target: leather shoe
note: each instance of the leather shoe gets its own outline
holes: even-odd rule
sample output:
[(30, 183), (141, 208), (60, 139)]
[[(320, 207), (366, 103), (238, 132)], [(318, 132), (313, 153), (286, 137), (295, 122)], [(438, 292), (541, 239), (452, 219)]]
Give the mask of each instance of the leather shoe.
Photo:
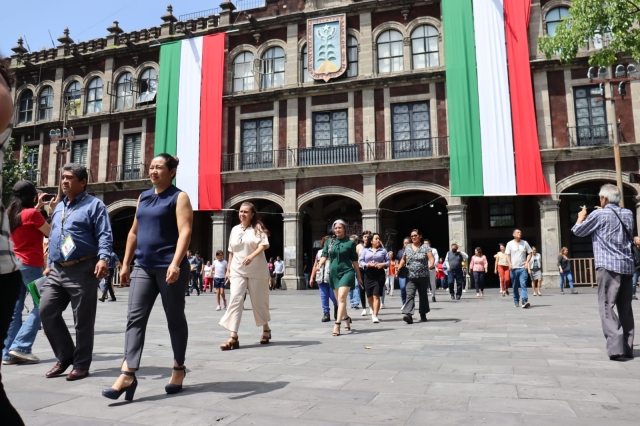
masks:
[(71, 362), (58, 362), (44, 375), (48, 378), (58, 377), (59, 376), (63, 374), (71, 364)]
[(74, 368), (68, 375), (66, 379), (68, 381), (74, 381), (83, 379), (89, 376), (89, 372), (87, 370), (83, 370)]

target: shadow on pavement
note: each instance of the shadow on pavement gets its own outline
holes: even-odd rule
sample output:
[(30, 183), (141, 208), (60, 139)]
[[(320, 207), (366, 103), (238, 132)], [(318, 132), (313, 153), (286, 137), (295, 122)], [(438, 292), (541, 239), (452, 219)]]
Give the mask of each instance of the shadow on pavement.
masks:
[(319, 341), (271, 341), (268, 345), (263, 345), (258, 343), (247, 345), (241, 345), (239, 350), (250, 348), (262, 347), (277, 346), (283, 346), (302, 347), (318, 345), (322, 343)]

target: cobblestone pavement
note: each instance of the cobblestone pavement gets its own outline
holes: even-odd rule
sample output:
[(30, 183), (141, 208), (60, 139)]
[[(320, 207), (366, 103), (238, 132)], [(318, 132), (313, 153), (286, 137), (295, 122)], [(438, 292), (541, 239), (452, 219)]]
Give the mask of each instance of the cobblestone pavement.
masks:
[[(401, 319), (399, 290), (388, 300), (377, 325), (358, 310), (348, 309), (354, 321), (352, 333), (332, 338), (332, 323), (322, 323), (318, 291), (272, 292), (271, 299), (273, 342), (269, 345), (258, 345), (260, 330), (256, 328), (248, 299), (240, 333), (240, 349), (223, 353), (218, 348), (229, 334), (216, 324), (223, 313), (215, 310), (215, 297), (211, 294), (186, 298), (189, 335), (185, 392), (169, 397), (163, 391), (171, 372), (172, 353), (162, 307), (159, 298), (150, 320), (134, 403), (109, 401), (101, 396), (101, 389), (110, 386), (118, 374), (123, 348), (128, 290), (117, 289), (117, 302), (99, 303), (93, 363), (90, 378), (70, 383), (63, 378), (45, 379), (44, 374), (55, 362), (45, 336), (40, 331), (33, 351), (43, 360), (38, 365), (2, 365), (3, 380), (10, 398), (28, 425), (279, 425), (477, 425), (637, 425), (640, 414), (640, 361), (614, 362), (608, 360), (597, 309), (595, 289), (588, 288), (573, 296), (546, 289), (542, 297), (531, 297), (531, 309), (515, 309), (511, 297), (502, 298), (496, 289), (489, 290), (483, 299), (468, 291), (458, 303), (450, 300), (448, 293), (440, 292), (426, 323), (405, 324)], [(65, 312), (68, 324), (72, 324), (70, 311)], [(634, 355), (640, 356), (638, 343)]]

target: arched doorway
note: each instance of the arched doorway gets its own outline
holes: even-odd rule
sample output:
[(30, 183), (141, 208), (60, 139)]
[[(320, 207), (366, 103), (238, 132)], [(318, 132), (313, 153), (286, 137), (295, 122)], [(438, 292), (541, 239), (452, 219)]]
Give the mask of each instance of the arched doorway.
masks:
[[(265, 252), (267, 260), (271, 257), (275, 258), (279, 256), (284, 259), (283, 253), (284, 249), (283, 222), (282, 210), (281, 206), (269, 200), (261, 199), (253, 199), (248, 201), (254, 204), (259, 216), (270, 234), (269, 241), (270, 247)], [(228, 231), (230, 232), (232, 228), (240, 223), (238, 215), (238, 211), (242, 203), (238, 203), (232, 207), (235, 211), (231, 213), (230, 225)]]
[(122, 260), (124, 257), (126, 246), (126, 241), (130, 230), (133, 224), (134, 218), (136, 211), (135, 207), (123, 207), (111, 215), (111, 223), (113, 238), (113, 250), (118, 256)]

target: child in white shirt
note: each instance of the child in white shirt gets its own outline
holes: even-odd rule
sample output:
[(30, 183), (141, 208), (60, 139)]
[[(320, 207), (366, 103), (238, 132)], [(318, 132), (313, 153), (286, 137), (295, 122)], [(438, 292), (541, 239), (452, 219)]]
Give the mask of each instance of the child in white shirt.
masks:
[(216, 253), (216, 260), (214, 260), (213, 265), (214, 273), (213, 277), (214, 283), (214, 287), (216, 291), (217, 306), (216, 310), (218, 311), (221, 310), (220, 299), (222, 296), (223, 304), (222, 309), (227, 309), (227, 304), (225, 294), (225, 278), (227, 270), (227, 261), (223, 257), (223, 251), (219, 250)]

